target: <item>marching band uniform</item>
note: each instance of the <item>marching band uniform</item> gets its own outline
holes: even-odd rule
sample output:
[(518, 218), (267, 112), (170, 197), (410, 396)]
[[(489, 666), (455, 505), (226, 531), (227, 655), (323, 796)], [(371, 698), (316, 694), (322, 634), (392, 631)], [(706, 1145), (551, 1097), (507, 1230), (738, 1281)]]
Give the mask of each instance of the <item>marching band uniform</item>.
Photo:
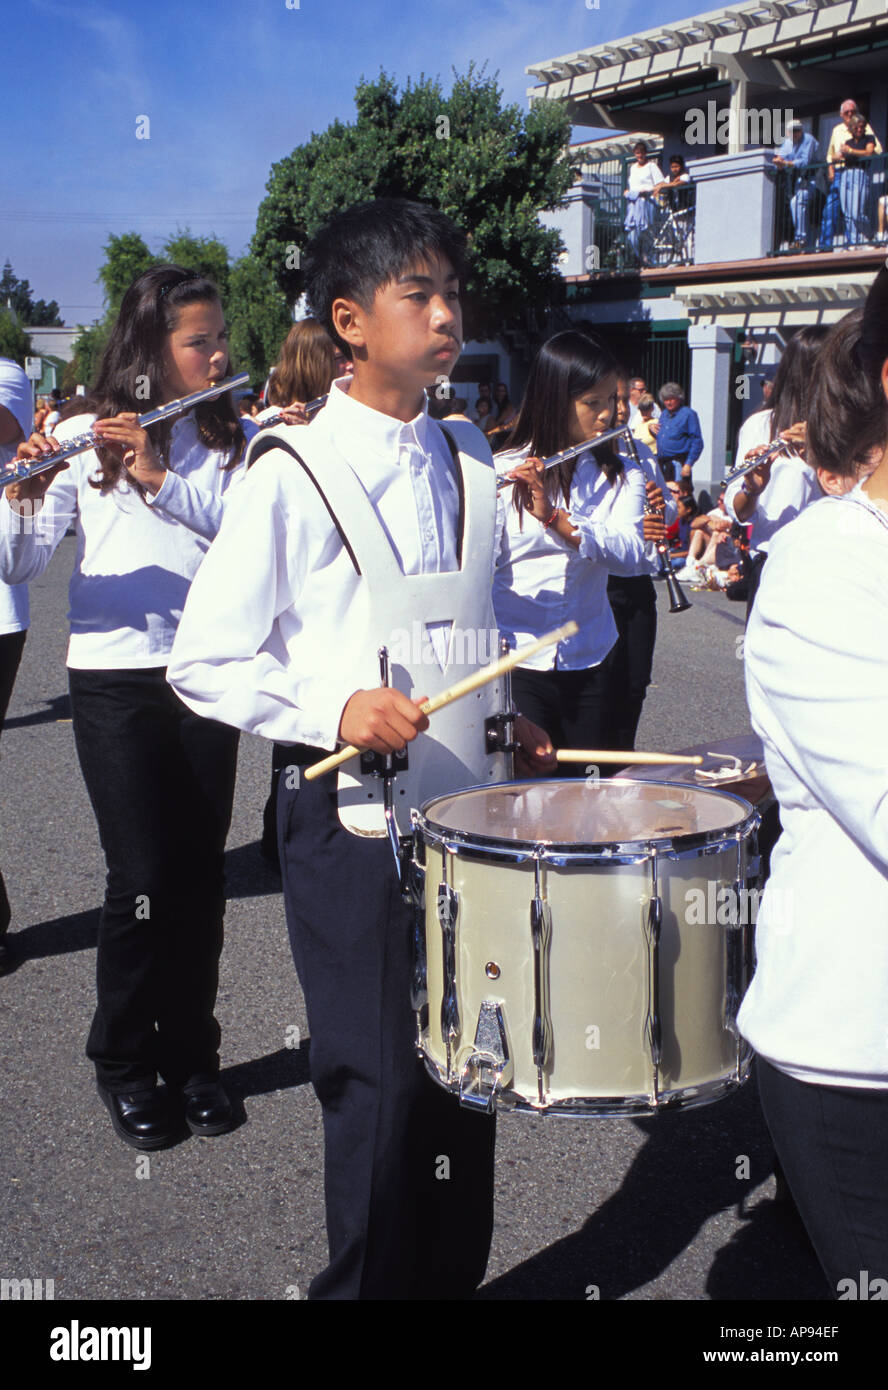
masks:
[[(756, 498), (754, 512), (743, 521), (736, 514), (734, 502), (743, 487), (744, 479), (738, 478), (727, 487), (725, 495), (725, 508), (731, 519), (741, 525), (753, 524), (750, 536), (750, 551), (753, 561), (749, 582), (747, 614), (751, 612), (762, 570), (773, 540), (779, 530), (792, 520), (813, 501), (823, 497), (815, 469), (798, 458), (778, 455), (773, 460), (768, 484)], [(747, 453), (754, 448), (771, 443), (770, 428), (772, 411), (757, 411), (746, 420), (739, 431), (735, 467), (745, 464)]]
[[(310, 424), (274, 432), (295, 458), (261, 435), (249, 457), (255, 461), (194, 584), (175, 644), (168, 678), (191, 709), (291, 746), (291, 763), (303, 768), (336, 746), (341, 712), (354, 691), (380, 685), (378, 647), (391, 650), (391, 683), (412, 699), (443, 689), (480, 664), (465, 637), (489, 634), (496, 656), (495, 623), (490, 598), (496, 496), (488, 445), (473, 425), (448, 426), (461, 445), (458, 460), (425, 409), (407, 424), (348, 397), (347, 383), (334, 382), (326, 407)], [(343, 771), (309, 783), (285, 771), (278, 796), (279, 845), (289, 935), (310, 1021), (312, 1080), (323, 1110), (329, 1266), (311, 1285), (310, 1298), (450, 1298), (467, 1296), (483, 1278), (492, 1231), (494, 1117), (467, 1111), (427, 1077), (413, 1047), (411, 914), (402, 902), (382, 812), (380, 784), (359, 771), (356, 759)], [(489, 684), (471, 700), (445, 708), (408, 748), (408, 769), (396, 778), (394, 793), (400, 830), (409, 829), (407, 811), (433, 795), (506, 776), (505, 760), (484, 747), (483, 719), (501, 706), (499, 689)]]
[[(108, 865), (107, 889), (100, 921), (97, 966), (98, 1005), (86, 1047), (104, 1092), (119, 1096), (153, 1088), (158, 1070), (172, 1086), (218, 1075), (219, 1027), (213, 1015), (224, 910), (222, 859), (233, 799), (238, 736), (231, 729), (194, 718), (165, 684), (165, 667), (188, 588), (220, 523), (224, 493), (238, 472), (222, 470), (229, 456), (202, 444), (191, 412), (172, 424), (166, 477), (157, 494), (142, 497), (126, 476), (107, 493), (88, 484), (101, 468), (94, 449), (76, 455), (52, 481), (36, 520), (19, 522), (4, 494), (0, 502), (0, 576), (15, 584), (41, 575), (71, 523), (76, 525), (76, 559), (69, 590), (71, 631), (67, 657), (75, 743)], [(58, 424), (54, 436), (61, 444), (88, 431), (96, 417), (84, 414)]]
[(753, 726), (763, 740), (768, 773), (780, 805), (783, 833), (776, 846), (756, 928), (757, 970), (739, 1013), (738, 1024), (763, 1061), (759, 1074), (763, 1103), (783, 1167), (831, 1285), (862, 1270), (888, 1278), (888, 1203), (883, 1175), (888, 1143), (888, 932), (888, 805), (883, 751), (888, 723), (888, 669), (881, 640), (887, 621), (888, 519), (858, 485), (847, 497), (822, 499), (776, 537), (745, 636), (747, 697)]
[[(611, 718), (611, 654), (619, 634), (608, 596), (608, 571), (634, 576), (645, 566), (646, 557), (641, 527), (644, 507), (644, 474), (629, 456), (623, 458), (624, 475), (611, 484), (591, 452), (578, 458), (570, 486), (569, 513), (571, 524), (581, 534), (578, 550), (526, 512), (519, 516), (513, 490), (504, 490), (494, 588), (494, 605), (501, 632), (512, 647), (521, 646), (573, 618), (580, 624), (577, 634), (535, 655), (513, 672), (513, 697), (522, 714), (547, 730), (556, 746), (573, 747), (617, 746), (608, 742)], [(496, 455), (497, 472), (508, 473), (530, 454), (530, 445)]]

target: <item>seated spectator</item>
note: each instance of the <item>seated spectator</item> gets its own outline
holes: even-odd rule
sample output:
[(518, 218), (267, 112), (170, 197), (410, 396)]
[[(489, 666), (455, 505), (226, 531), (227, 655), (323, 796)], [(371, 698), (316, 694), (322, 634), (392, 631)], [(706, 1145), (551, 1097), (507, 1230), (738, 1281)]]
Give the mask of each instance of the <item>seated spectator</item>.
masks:
[(481, 430), (486, 430), (490, 423), (491, 408), (491, 404), (489, 396), (479, 396), (475, 406), (475, 421)]
[[(634, 423), (638, 415), (638, 404), (642, 396), (648, 395), (652, 397), (643, 378), (638, 376), (630, 379), (628, 396), (630, 408), (629, 421), (630, 426)], [(652, 419), (657, 420), (660, 416), (660, 409), (654, 400)]]
[(657, 454), (657, 444), (656, 433), (649, 427), (654, 418), (653, 413), (655, 403), (652, 396), (644, 393), (638, 400), (638, 408), (634, 421), (629, 425), (633, 436)]
[(705, 514), (698, 514), (692, 521), (687, 560), (682, 572), (684, 577), (693, 582), (697, 572), (708, 566), (724, 569), (739, 560), (739, 552), (730, 538), (734, 522), (725, 509), (725, 494), (723, 489), (719, 495), (717, 506)]
[(498, 382), (495, 386), (493, 392), (493, 399), (495, 414), (486, 426), (484, 431), (489, 435), (494, 432), (510, 429), (517, 418), (518, 412), (516, 407), (511, 403), (507, 387), (504, 382)]
[(685, 399), (684, 391), (678, 383), (668, 381), (660, 390), (659, 395), (663, 410), (659, 420), (651, 423), (650, 427), (657, 436), (658, 463), (667, 481), (677, 475), (692, 477), (692, 466), (703, 452), (703, 442), (698, 415), (684, 403)]
[(673, 552), (674, 557), (680, 558), (686, 555), (691, 541), (693, 523), (699, 513), (693, 496), (685, 496), (679, 495), (677, 499), (678, 512), (677, 537), (677, 545)]
[(687, 206), (690, 181), (690, 177), (685, 164), (684, 158), (679, 152), (670, 156), (669, 161), (669, 178), (665, 179), (654, 188), (654, 193), (659, 196), (661, 203), (668, 203), (675, 211), (684, 210)]

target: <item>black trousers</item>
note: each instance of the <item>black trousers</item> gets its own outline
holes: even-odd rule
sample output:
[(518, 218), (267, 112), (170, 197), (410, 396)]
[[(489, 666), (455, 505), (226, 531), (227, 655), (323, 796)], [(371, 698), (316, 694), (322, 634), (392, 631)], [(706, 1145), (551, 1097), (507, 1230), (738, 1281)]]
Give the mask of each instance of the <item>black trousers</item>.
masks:
[[(614, 748), (619, 746), (613, 742), (613, 670), (614, 652), (613, 648), (599, 665), (575, 671), (516, 668), (512, 674), (512, 695), (517, 710), (548, 733), (555, 748)], [(587, 769), (579, 764), (560, 765), (555, 775), (585, 777)], [(615, 769), (604, 766), (601, 775), (608, 775)]]
[(760, 552), (750, 563), (747, 593), (746, 620), (748, 624), (757, 592), (760, 585), (762, 572), (767, 558), (767, 552)]
[(155, 1084), (158, 1071), (171, 1086), (218, 1074), (220, 1030), (214, 1012), (223, 935), (224, 890), (223, 859), (233, 800), (238, 740), (238, 731), (191, 713), (165, 681), (165, 667), (142, 670), (69, 670), (73, 727), (79, 760), (97, 822), (107, 867), (106, 895), (100, 918), (97, 959), (97, 1008), (86, 1046), (101, 1085), (118, 1094)]
[[(7, 634), (0, 634), (0, 730), (5, 719), (15, 680), (20, 663), (27, 634), (26, 630)], [(3, 877), (0, 872), (0, 938), (6, 934), (11, 920), (11, 910)]]
[(882, 1298), (888, 1291), (888, 1090), (882, 1090), (815, 1085), (793, 1079), (760, 1058), (757, 1062), (758, 1085), (763, 1111), (790, 1189), (835, 1297), (850, 1293), (842, 1281), (853, 1280), (858, 1298), (866, 1297), (864, 1277), (872, 1291), (872, 1280), (882, 1280)]
[(611, 575), (608, 581), (608, 594), (618, 631), (618, 640), (612, 652), (612, 679), (613, 683), (611, 741), (609, 747), (630, 750), (635, 748), (635, 739), (647, 688), (650, 683), (657, 630), (657, 600), (653, 580), (647, 575), (628, 577)]
[[(448, 1299), (468, 1297), (484, 1277), (493, 1226), (494, 1117), (463, 1110), (456, 1099), (430, 1080), (414, 1049), (415, 1025), (410, 1003), (412, 964), (412, 916), (402, 901), (388, 840), (354, 836), (339, 822), (333, 777), (291, 788), (280, 780), (278, 816), (280, 861), (290, 941), (307, 1008), (311, 1039), (311, 1076), (324, 1115), (325, 1187), (329, 1264), (310, 1286), (311, 1299)], [(322, 757), (319, 750), (290, 747), (290, 762), (304, 764)]]

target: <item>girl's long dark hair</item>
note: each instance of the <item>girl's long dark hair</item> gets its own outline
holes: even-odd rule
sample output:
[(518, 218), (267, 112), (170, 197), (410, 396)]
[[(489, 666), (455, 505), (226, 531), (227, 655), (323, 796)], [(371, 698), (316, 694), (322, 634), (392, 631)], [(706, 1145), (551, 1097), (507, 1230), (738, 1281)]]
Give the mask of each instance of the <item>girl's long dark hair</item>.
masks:
[(818, 355), (830, 331), (827, 326), (811, 325), (800, 329), (788, 342), (774, 377), (771, 405), (770, 439), (774, 440), (782, 430), (808, 418), (810, 393)]
[[(79, 412), (88, 409), (104, 419), (126, 411), (141, 414), (164, 404), (164, 349), (168, 335), (176, 328), (180, 310), (187, 304), (219, 301), (218, 290), (211, 280), (173, 264), (154, 266), (138, 277), (126, 292), (99, 367), (95, 384), (86, 400), (79, 398)], [(200, 439), (209, 448), (230, 452), (226, 470), (235, 467), (243, 452), (245, 440), (230, 393), (199, 405), (194, 408)], [(113, 488), (121, 477), (129, 477), (123, 463), (110, 449), (100, 446), (95, 449), (101, 465), (101, 476), (90, 480), (90, 485), (105, 492)], [(160, 460), (167, 463), (173, 421), (163, 421), (151, 427), (152, 442)], [(137, 483), (130, 483), (145, 495)]]
[[(532, 365), (519, 413), (505, 446), (510, 450), (530, 445), (533, 456), (545, 458), (570, 446), (569, 423), (572, 402), (610, 375), (618, 375), (620, 369), (610, 350), (592, 333), (571, 329), (555, 335), (540, 348)], [(547, 499), (554, 503), (560, 492), (566, 504), (569, 500), (570, 487), (577, 459), (549, 470), (544, 479)], [(595, 452), (595, 459), (612, 486), (623, 471), (622, 460), (612, 445), (608, 444)], [(524, 484), (515, 484), (514, 499), (519, 515), (529, 501), (529, 491)]]
[(883, 454), (888, 442), (888, 404), (882, 386), (882, 369), (888, 357), (888, 268), (882, 267), (872, 284), (864, 307), (847, 315), (831, 330), (819, 356), (810, 398), (807, 433), (808, 455), (810, 463), (842, 476), (855, 477), (860, 467), (871, 464), (875, 453)]

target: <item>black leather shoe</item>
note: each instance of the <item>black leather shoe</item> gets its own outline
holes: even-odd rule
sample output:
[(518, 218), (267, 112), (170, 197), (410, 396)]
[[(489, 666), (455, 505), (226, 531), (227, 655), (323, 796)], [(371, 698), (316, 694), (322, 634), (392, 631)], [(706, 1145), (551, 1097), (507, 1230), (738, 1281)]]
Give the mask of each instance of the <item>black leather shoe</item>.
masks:
[(98, 1085), (98, 1093), (110, 1111), (113, 1128), (119, 1137), (132, 1146), (141, 1150), (153, 1150), (168, 1146), (175, 1140), (179, 1131), (175, 1117), (170, 1109), (167, 1093), (154, 1087), (121, 1094), (110, 1093)]
[(228, 1132), (235, 1127), (236, 1122), (231, 1103), (219, 1080), (208, 1080), (191, 1084), (182, 1089), (185, 1119), (191, 1132), (199, 1136), (212, 1136)]

